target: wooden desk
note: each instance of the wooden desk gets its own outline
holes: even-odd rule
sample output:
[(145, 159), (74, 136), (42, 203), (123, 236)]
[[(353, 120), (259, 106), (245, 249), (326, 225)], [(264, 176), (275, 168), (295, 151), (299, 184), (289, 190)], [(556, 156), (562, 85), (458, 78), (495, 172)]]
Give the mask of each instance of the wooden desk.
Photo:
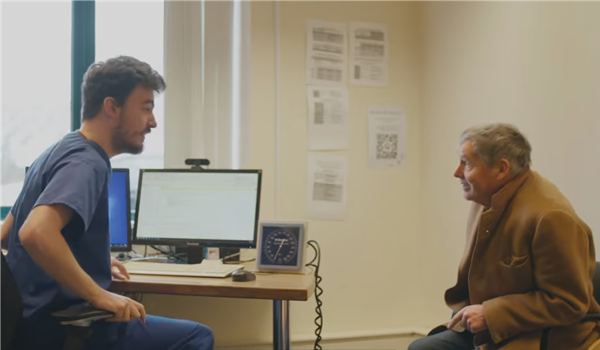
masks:
[(196, 296), (223, 297), (273, 300), (273, 346), (275, 350), (290, 350), (289, 321), (289, 300), (306, 301), (313, 295), (315, 279), (312, 274), (302, 275), (280, 274), (263, 274), (257, 273), (255, 281), (247, 282), (234, 282), (230, 278), (208, 278), (138, 275), (131, 275), (131, 281), (113, 281), (109, 289), (113, 292), (126, 292)]

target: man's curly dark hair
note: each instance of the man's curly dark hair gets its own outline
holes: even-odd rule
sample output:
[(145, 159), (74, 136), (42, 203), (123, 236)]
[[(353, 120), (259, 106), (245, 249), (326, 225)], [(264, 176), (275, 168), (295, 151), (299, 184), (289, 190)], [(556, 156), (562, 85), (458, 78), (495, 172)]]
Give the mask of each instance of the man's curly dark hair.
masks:
[(88, 120), (96, 116), (100, 109), (105, 98), (110, 97), (114, 98), (117, 102), (119, 106), (122, 106), (133, 90), (140, 84), (155, 91), (160, 93), (166, 89), (166, 84), (162, 76), (148, 64), (132, 57), (126, 56), (119, 56), (105, 61), (92, 64), (88, 69), (83, 78), (82, 91), (82, 120)]

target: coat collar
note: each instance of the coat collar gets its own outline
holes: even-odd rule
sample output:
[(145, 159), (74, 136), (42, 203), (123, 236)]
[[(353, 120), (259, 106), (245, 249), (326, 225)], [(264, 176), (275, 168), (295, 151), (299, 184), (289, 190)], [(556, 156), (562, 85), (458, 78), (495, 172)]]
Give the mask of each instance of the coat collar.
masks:
[(519, 188), (520, 188), (527, 179), (531, 176), (532, 170), (526, 170), (523, 174), (519, 175), (510, 181), (497, 192), (492, 196), (492, 203), (491, 210), (504, 209), (506, 206), (514, 196)]
[(491, 208), (483, 212), (479, 226), (490, 232), (495, 231), (496, 228), (506, 208), (517, 192), (525, 182), (529, 178), (533, 175), (531, 170), (527, 170), (523, 174), (519, 175), (509, 182), (493, 195)]

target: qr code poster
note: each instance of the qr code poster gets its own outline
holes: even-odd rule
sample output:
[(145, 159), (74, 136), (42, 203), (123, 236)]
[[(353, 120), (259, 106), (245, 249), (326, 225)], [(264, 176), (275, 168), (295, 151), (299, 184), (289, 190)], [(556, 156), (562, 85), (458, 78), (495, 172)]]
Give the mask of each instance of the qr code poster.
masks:
[(406, 145), (406, 119), (404, 107), (392, 106), (370, 106), (368, 111), (369, 125), (369, 167), (383, 167), (387, 168), (394, 167), (401, 167), (405, 166)]

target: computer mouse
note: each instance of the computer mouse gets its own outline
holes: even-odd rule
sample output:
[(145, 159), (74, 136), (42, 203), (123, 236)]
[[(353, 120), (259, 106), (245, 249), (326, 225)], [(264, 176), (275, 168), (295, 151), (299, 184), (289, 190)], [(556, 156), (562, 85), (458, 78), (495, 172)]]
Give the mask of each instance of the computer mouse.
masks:
[(239, 282), (253, 281), (256, 279), (256, 275), (253, 273), (249, 271), (243, 270), (237, 270), (233, 272), (232, 271), (231, 277), (232, 275), (232, 281)]

